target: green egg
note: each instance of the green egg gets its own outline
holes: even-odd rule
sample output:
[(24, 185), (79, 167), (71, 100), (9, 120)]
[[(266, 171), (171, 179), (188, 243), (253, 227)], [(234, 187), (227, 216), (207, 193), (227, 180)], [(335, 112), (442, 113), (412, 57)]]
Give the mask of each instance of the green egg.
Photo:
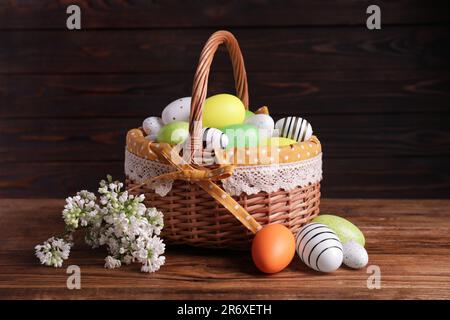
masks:
[(230, 125), (223, 128), (222, 127), (222, 131), (228, 136), (229, 141), (228, 148), (232, 148), (239, 147), (237, 148), (250, 147), (254, 147), (258, 146), (259, 140), (259, 136), (258, 129), (256, 126), (248, 124), (233, 124), (235, 125)]
[(245, 117), (244, 121), (251, 117), (255, 115), (254, 112), (250, 111), (251, 110), (246, 110), (245, 113)]
[(317, 223), (321, 223), (327, 226), (335, 232), (343, 244), (347, 243), (348, 241), (352, 240), (364, 247), (365, 243), (365, 238), (363, 234), (359, 228), (349, 221), (343, 218), (338, 216), (325, 214), (326, 215), (320, 215), (313, 219), (312, 221)]
[(182, 143), (188, 138), (189, 134), (189, 123), (181, 121), (172, 122), (162, 127), (157, 136), (157, 142), (163, 142), (168, 143), (174, 145)]

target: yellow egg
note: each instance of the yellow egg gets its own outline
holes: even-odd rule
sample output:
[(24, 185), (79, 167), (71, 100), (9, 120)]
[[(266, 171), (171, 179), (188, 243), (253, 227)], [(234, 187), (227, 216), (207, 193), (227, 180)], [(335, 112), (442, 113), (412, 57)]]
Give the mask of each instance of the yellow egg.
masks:
[(297, 141), (292, 139), (281, 137), (270, 137), (266, 142), (268, 146), (277, 146), (281, 147), (290, 145), (299, 143)]
[(236, 124), (240, 124), (244, 122), (246, 111), (244, 105), (241, 100), (237, 97), (233, 95), (229, 94), (219, 94), (210, 97), (206, 99), (203, 109), (203, 127), (211, 127), (220, 129), (226, 126)]

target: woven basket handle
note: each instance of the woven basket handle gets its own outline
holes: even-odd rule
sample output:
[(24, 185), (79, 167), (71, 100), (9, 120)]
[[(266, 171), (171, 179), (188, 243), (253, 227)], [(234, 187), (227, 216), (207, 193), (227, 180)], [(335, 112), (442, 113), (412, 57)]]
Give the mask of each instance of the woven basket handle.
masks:
[[(232, 62), (233, 71), (237, 96), (241, 99), (246, 109), (248, 109), (249, 102), (247, 76), (241, 51), (238, 43), (233, 34), (227, 31), (222, 30), (216, 32), (210, 36), (202, 50), (194, 79), (192, 94), (191, 107), (189, 123), (189, 129), (191, 140), (190, 147), (192, 156), (195, 150), (200, 150), (202, 143), (202, 110), (207, 94), (208, 80), (211, 64), (218, 48), (221, 44), (225, 44)], [(191, 155), (191, 162), (193, 160)]]

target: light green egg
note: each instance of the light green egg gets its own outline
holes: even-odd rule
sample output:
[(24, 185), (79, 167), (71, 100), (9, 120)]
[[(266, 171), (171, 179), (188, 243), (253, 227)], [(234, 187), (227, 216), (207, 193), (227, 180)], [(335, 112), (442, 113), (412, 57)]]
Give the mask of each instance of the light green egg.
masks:
[(188, 138), (189, 134), (189, 123), (181, 121), (176, 121), (178, 122), (173, 122), (166, 125), (158, 132), (157, 139), (158, 142), (164, 142), (173, 145), (179, 144), (184, 142)]
[(243, 120), (246, 120), (251, 117), (255, 115), (254, 112), (250, 111), (251, 110), (246, 110), (245, 113), (245, 119)]
[(256, 126), (248, 124), (236, 124), (224, 127), (222, 130), (227, 136), (229, 141), (227, 148), (232, 148), (239, 147), (237, 148), (250, 147), (254, 147), (258, 146), (259, 140), (259, 136), (258, 129)]
[(312, 221), (317, 223), (321, 223), (327, 226), (335, 232), (343, 244), (347, 243), (348, 241), (352, 240), (364, 247), (365, 243), (365, 238), (363, 234), (359, 228), (349, 221), (341, 217), (333, 215), (323, 214), (325, 215), (320, 215), (313, 219)]

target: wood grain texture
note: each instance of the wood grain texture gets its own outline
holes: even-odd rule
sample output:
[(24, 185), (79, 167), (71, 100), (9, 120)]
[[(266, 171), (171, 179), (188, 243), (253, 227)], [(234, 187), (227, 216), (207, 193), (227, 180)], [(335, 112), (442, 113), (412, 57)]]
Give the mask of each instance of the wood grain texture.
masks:
[[(450, 31), (449, 2), (445, 0), (356, 1), (352, 0), (281, 1), (257, 0), (204, 1), (192, 0), (116, 0), (110, 1), (80, 0), (69, 2), (62, 0), (0, 1), (0, 197), (62, 197), (83, 187), (94, 189), (99, 178), (110, 172), (120, 179), (123, 173), (123, 145), (126, 129), (137, 126), (146, 116), (159, 114), (166, 104), (177, 97), (190, 95), (193, 75), (202, 46), (211, 33), (220, 28), (227, 28), (236, 34), (244, 53), (250, 86), (250, 101), (253, 109), (267, 104), (274, 116), (301, 115), (311, 121), (325, 151), (323, 193), (331, 197), (450, 197), (449, 149), (450, 63)], [(222, 51), (213, 62), (209, 94), (232, 91), (230, 62)], [(67, 5), (77, 3), (82, 9), (82, 31), (70, 32), (65, 29)], [(365, 27), (366, 9), (369, 4), (379, 4), (382, 11), (382, 30), (370, 31)]]
[[(327, 159), (326, 152), (323, 165), (324, 175), (321, 192), (323, 196), (347, 198), (359, 197), (364, 198), (418, 198), (422, 197), (435, 198), (448, 198), (450, 187), (450, 172), (446, 164), (450, 163), (450, 156), (432, 157), (368, 158)], [(4, 198), (11, 197), (17, 198), (26, 197), (65, 197), (81, 189), (96, 190), (98, 186), (98, 181), (103, 178), (109, 173), (118, 179), (123, 179), (123, 161), (109, 162), (49, 162), (5, 163), (1, 164), (0, 177), (0, 197)]]
[[(263, 33), (258, 29), (231, 29), (238, 39), (242, 49), (248, 73), (261, 71), (280, 72), (286, 71), (295, 72), (310, 70), (326, 70), (330, 72), (341, 69), (358, 69), (364, 75), (372, 70), (387, 69), (450, 68), (448, 58), (450, 51), (450, 26), (408, 26), (406, 27), (387, 27), (375, 32), (368, 31), (365, 27), (353, 28), (275, 28)], [(1, 74), (23, 73), (27, 74), (52, 73), (64, 74), (75, 73), (129, 73), (178, 72), (183, 71), (194, 72), (202, 46), (215, 29), (161, 30), (92, 31), (86, 32), (46, 31), (13, 31), (0, 33), (0, 66)], [(226, 54), (220, 54), (214, 61), (213, 70), (230, 72), (230, 64)]]
[[(448, 112), (450, 103), (450, 76), (445, 70), (433, 69), (415, 69), (407, 70), (385, 69), (373, 70), (366, 73), (360, 69), (337, 69), (332, 72), (326, 71), (276, 72), (250, 72), (248, 76), (251, 108), (256, 110), (259, 106), (268, 105), (272, 114), (300, 114), (304, 115), (349, 114), (383, 114)], [(143, 118), (151, 114), (160, 114), (163, 108), (176, 97), (189, 96), (192, 89), (193, 73), (187, 72), (149, 74), (29, 75), (0, 75), (0, 118), (92, 118), (113, 117), (122, 118), (138, 117)], [(208, 95), (223, 92), (234, 92), (231, 72), (213, 72), (210, 77)]]
[[(109, 29), (124, 28), (159, 28), (243, 26), (251, 27), (266, 26), (299, 26), (322, 25), (365, 25), (367, 16), (366, 9), (369, 3), (362, 1), (343, 0), (335, 1), (320, 0), (312, 1), (296, 1), (292, 0), (270, 1), (247, 0), (243, 1), (236, 0), (226, 1), (208, 1), (188, 0), (184, 1), (168, 0), (137, 0), (129, 1), (121, 0), (107, 1), (75, 0), (70, 2), (59, 0), (47, 0), (26, 2), (18, 1), (4, 1), (0, 3), (0, 29), (39, 29), (44, 28), (65, 29), (66, 9), (69, 4), (78, 4), (82, 12), (82, 29), (89, 29), (105, 28)], [(447, 1), (443, 0), (426, 1), (414, 0), (384, 1), (377, 0), (370, 3), (379, 5), (382, 9), (384, 24), (438, 23), (449, 22)]]
[(347, 218), (359, 226), (366, 236), (366, 246), (370, 258), (369, 265), (379, 265), (381, 272), (381, 290), (369, 290), (366, 285), (368, 276), (365, 269), (357, 270), (342, 268), (332, 274), (320, 274), (308, 269), (296, 258), (284, 272), (269, 276), (261, 275), (254, 267), (248, 254), (217, 250), (205, 250), (182, 247), (167, 247), (167, 263), (159, 272), (149, 275), (140, 273), (137, 265), (128, 266), (115, 270), (103, 270), (104, 250), (92, 250), (82, 244), (82, 234), (77, 234), (77, 244), (65, 265), (75, 264), (81, 267), (81, 290), (67, 290), (66, 285), (67, 275), (64, 268), (58, 269), (40, 266), (33, 254), (33, 246), (64, 228), (60, 216), (63, 199), (18, 199), (14, 200), (2, 199), (0, 203), (0, 282), (0, 298), (7, 299), (240, 299), (450, 299), (450, 200), (393, 200), (323, 199), (321, 206), (322, 212), (331, 212)]

